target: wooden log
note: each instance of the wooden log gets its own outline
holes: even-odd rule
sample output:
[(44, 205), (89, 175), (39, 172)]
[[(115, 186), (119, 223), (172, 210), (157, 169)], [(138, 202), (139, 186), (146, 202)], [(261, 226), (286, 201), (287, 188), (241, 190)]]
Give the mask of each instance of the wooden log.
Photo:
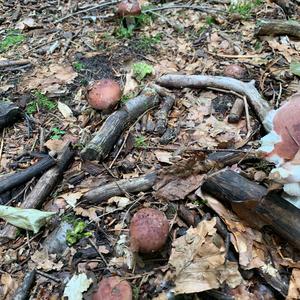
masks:
[(300, 39), (300, 23), (294, 20), (259, 20), (256, 27), (255, 32), (256, 36), (271, 35), (286, 35), (294, 37)]
[(5, 68), (15, 66), (19, 66), (31, 64), (31, 61), (27, 59), (21, 59), (19, 60), (0, 60), (0, 68)]
[(36, 274), (36, 270), (35, 269), (27, 273), (23, 279), (21, 284), (16, 291), (13, 298), (15, 300), (24, 300), (29, 299), (30, 291), (30, 290), (32, 286), (35, 281)]
[[(251, 106), (254, 110), (262, 124), (267, 114), (271, 109), (269, 104), (259, 93), (255, 87), (255, 81), (245, 82), (232, 78), (220, 76), (194, 75), (190, 75), (168, 74), (161, 77), (157, 80), (158, 84), (164, 87), (171, 88), (193, 88), (197, 89), (208, 88), (219, 88), (227, 90), (236, 92), (247, 97)], [(265, 128), (267, 131), (269, 129)]]
[(208, 177), (202, 187), (204, 191), (212, 195), (221, 201), (231, 206), (234, 212), (252, 226), (259, 229), (266, 225), (270, 225), (276, 233), (291, 243), (295, 248), (300, 249), (300, 210), (285, 200), (275, 193), (268, 193), (268, 189), (245, 178), (232, 170), (224, 169)]
[(156, 173), (153, 172), (137, 178), (125, 179), (110, 183), (91, 190), (85, 193), (82, 198), (83, 202), (85, 202), (89, 204), (94, 203), (98, 204), (114, 196), (123, 195), (127, 193), (134, 193), (138, 192), (151, 190), (157, 177)]
[(0, 194), (4, 192), (12, 189), (21, 185), (25, 183), (34, 177), (39, 175), (41, 174), (53, 166), (57, 162), (50, 156), (46, 156), (45, 158), (41, 160), (37, 163), (30, 167), (25, 170), (15, 173), (11, 175), (5, 175), (5, 178), (0, 181)]
[(21, 116), (21, 112), (20, 108), (13, 103), (9, 101), (0, 101), (0, 130), (12, 124), (18, 120)]
[[(74, 152), (70, 149), (69, 145), (66, 145), (62, 153), (58, 157), (57, 165), (52, 168), (43, 174), (34, 187), (31, 192), (20, 205), (21, 208), (38, 208), (42, 205), (61, 179), (64, 171), (69, 165), (72, 159)], [(7, 224), (0, 232), (0, 243), (5, 242), (16, 238), (17, 229), (14, 225)]]
[(94, 137), (86, 146), (81, 152), (81, 157), (86, 160), (101, 160), (105, 158), (109, 153), (114, 146), (125, 129), (147, 110), (159, 104), (159, 99), (155, 90), (151, 89), (145, 89), (143, 93), (139, 96), (130, 100), (124, 104), (124, 106), (112, 114), (108, 117)]

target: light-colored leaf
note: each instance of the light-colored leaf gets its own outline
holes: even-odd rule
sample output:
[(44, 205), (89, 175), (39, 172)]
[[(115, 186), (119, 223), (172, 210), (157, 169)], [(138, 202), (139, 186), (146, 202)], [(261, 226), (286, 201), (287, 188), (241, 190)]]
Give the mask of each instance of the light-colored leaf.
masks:
[(2, 218), (9, 223), (15, 226), (23, 229), (30, 230), (37, 234), (41, 227), (45, 225), (48, 220), (57, 213), (53, 212), (47, 212), (34, 209), (29, 209), (17, 208), (8, 206), (0, 205), (0, 218)]
[(294, 61), (292, 61), (290, 65), (290, 71), (295, 75), (300, 76), (300, 62)]
[(65, 118), (69, 118), (73, 116), (73, 112), (72, 111), (69, 107), (69, 106), (59, 101), (58, 102), (58, 108), (61, 113), (64, 117)]
[(92, 282), (92, 279), (88, 279), (86, 274), (82, 273), (81, 274), (75, 275), (73, 276), (67, 284), (63, 295), (65, 298), (66, 296), (68, 300), (82, 300), (83, 298), (83, 292), (84, 292), (88, 289)]

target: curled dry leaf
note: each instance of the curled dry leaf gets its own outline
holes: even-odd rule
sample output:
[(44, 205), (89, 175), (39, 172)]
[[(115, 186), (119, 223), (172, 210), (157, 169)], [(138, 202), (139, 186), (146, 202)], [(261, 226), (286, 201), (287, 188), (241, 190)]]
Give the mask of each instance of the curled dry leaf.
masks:
[(239, 285), (243, 280), (238, 270), (238, 264), (235, 262), (225, 262), (225, 251), (224, 242), (216, 232), (216, 218), (209, 221), (204, 220), (195, 228), (191, 228), (187, 231), (186, 235), (176, 239), (172, 244), (173, 248), (170, 256), (169, 263), (175, 268), (176, 272), (174, 280), (175, 285), (174, 290), (175, 294), (195, 293), (218, 288), (224, 283), (233, 288)]

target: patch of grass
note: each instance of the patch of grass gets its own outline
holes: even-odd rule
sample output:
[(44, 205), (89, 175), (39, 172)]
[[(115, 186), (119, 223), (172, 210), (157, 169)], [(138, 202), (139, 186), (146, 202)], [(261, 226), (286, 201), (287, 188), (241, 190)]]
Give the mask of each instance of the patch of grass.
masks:
[(231, 5), (229, 8), (229, 12), (232, 13), (236, 13), (240, 15), (244, 18), (246, 18), (250, 17), (251, 12), (253, 8), (262, 4), (263, 3), (262, 0), (251, 0), (253, 1), (248, 1), (244, 3), (236, 5)]
[(154, 70), (154, 68), (150, 65), (146, 63), (142, 62), (138, 62), (138, 63), (133, 64), (133, 76), (139, 81), (143, 80), (147, 75), (149, 75), (153, 74)]
[(130, 26), (127, 28), (123, 26), (123, 24), (122, 22), (120, 26), (117, 30), (116, 33), (116, 37), (122, 39), (124, 38), (127, 39), (131, 38), (133, 35), (133, 33), (135, 26)]
[(0, 43), (0, 52), (4, 52), (8, 50), (10, 48), (16, 45), (21, 43), (25, 40), (25, 36), (18, 31), (9, 31), (5, 37), (4, 37)]
[(85, 237), (90, 237), (93, 235), (92, 232), (86, 231), (85, 230), (87, 226), (85, 222), (81, 220), (76, 220), (73, 224), (73, 228), (72, 230), (68, 230), (66, 236), (66, 241), (69, 246), (76, 244), (79, 240)]
[(56, 127), (52, 128), (51, 132), (53, 132), (53, 133), (50, 138), (53, 140), (57, 140), (61, 139), (62, 136), (66, 133), (65, 131), (60, 129)]
[(78, 61), (73, 63), (73, 67), (75, 70), (75, 71), (79, 72), (83, 70), (85, 68), (85, 64), (81, 62)]
[(142, 136), (135, 137), (134, 143), (134, 147), (139, 148), (146, 148), (147, 146), (146, 142), (146, 138), (145, 137), (141, 135)]
[(150, 37), (144, 36), (140, 37), (136, 45), (137, 49), (145, 51), (149, 51), (149, 47), (150, 48), (157, 44), (161, 41), (161, 34), (157, 34), (154, 36)]
[(55, 102), (51, 101), (48, 97), (41, 93), (41, 92), (38, 91), (34, 93), (34, 97), (35, 99), (27, 104), (26, 111), (28, 114), (32, 114), (38, 111), (38, 108), (42, 108), (49, 111), (55, 109), (57, 105)]

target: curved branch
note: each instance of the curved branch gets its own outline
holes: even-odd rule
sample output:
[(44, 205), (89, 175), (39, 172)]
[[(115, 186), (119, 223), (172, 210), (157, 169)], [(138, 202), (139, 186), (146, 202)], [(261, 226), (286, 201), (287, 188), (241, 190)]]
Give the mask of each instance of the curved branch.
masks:
[(271, 109), (270, 105), (266, 100), (262, 98), (257, 89), (255, 88), (254, 81), (248, 82), (243, 82), (239, 80), (232, 78), (220, 76), (196, 75), (186, 75), (169, 74), (161, 76), (157, 81), (158, 84), (164, 87), (171, 88), (194, 88), (198, 89), (205, 88), (220, 88), (233, 91), (246, 96), (248, 99), (250, 104), (254, 110), (262, 124), (267, 114)]

